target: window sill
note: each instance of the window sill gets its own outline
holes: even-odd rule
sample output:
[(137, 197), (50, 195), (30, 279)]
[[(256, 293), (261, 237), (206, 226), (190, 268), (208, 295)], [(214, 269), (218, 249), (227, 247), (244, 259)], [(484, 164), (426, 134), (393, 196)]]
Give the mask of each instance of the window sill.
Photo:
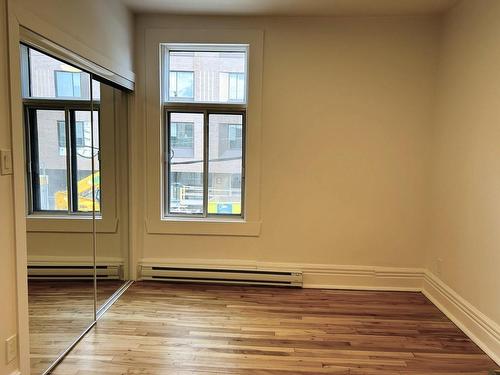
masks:
[(257, 237), (260, 235), (261, 221), (247, 221), (243, 219), (221, 218), (185, 218), (169, 217), (158, 220), (146, 220), (146, 229), (148, 233), (157, 234), (199, 235), (230, 236), (238, 236)]
[[(26, 217), (27, 232), (34, 232), (73, 233), (92, 233), (92, 217), (85, 215), (63, 215), (57, 214), (53, 215), (41, 214), (33, 214)], [(118, 223), (118, 218), (105, 219), (101, 216), (96, 216), (96, 230), (100, 233), (114, 233), (117, 231)]]

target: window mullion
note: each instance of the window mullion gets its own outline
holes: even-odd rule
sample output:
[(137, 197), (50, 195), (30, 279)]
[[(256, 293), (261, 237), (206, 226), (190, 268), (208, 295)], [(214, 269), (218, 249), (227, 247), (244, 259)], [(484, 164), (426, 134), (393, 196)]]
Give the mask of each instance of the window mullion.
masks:
[(208, 176), (209, 166), (208, 162), (209, 158), (209, 114), (206, 109), (204, 112), (204, 146), (203, 157), (204, 155), (203, 164), (203, 173), (204, 178), (203, 185), (203, 216), (206, 217), (208, 216)]
[(70, 171), (71, 183), (71, 192), (72, 212), (78, 212), (78, 172), (77, 159), (77, 143), (76, 120), (76, 114), (74, 109), (69, 109), (69, 115), (70, 121), (69, 120), (70, 137), (70, 157), (71, 167)]
[(67, 210), (69, 215), (73, 209), (72, 188), (73, 190), (72, 183), (72, 160), (71, 156), (72, 152), (72, 144), (71, 140), (72, 136), (72, 132), (70, 128), (71, 116), (70, 111), (67, 107), (65, 110), (65, 123), (66, 145), (65, 143), (66, 151), (67, 187)]
[(170, 175), (170, 168), (171, 170), (170, 161), (171, 163), (170, 156), (170, 151), (171, 145), (170, 134), (171, 130), (170, 113), (166, 110), (166, 119), (167, 123), (166, 134), (166, 145), (164, 153), (164, 163), (166, 163), (165, 183), (167, 187), (166, 208), (166, 213), (170, 215), (171, 206), (171, 202), (170, 202), (172, 194), (171, 192)]

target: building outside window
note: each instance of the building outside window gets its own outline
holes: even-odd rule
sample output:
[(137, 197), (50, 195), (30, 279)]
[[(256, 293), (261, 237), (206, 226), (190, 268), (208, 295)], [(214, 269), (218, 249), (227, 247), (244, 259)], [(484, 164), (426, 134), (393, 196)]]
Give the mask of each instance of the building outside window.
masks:
[[(244, 150), (246, 107), (246, 87), (247, 45), (206, 45), (190, 44), (186, 45), (166, 44), (163, 48), (163, 96), (165, 116), (165, 135), (164, 146), (166, 158), (165, 163), (164, 188), (165, 200), (164, 214), (168, 217), (185, 216), (193, 217), (244, 216)], [(184, 89), (180, 90), (180, 72), (190, 72), (190, 77), (185, 76), (183, 85)]]

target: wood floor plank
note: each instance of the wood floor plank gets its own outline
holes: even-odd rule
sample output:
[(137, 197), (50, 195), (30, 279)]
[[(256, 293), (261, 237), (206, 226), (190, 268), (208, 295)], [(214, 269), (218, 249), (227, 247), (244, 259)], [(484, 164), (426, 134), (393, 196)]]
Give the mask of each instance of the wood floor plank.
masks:
[(449, 375), (454, 374), (485, 375), (497, 365), (420, 293), (406, 292), (380, 292), (298, 289), (138, 282), (131, 286), (90, 332), (54, 371), (54, 375), (109, 375), (128, 374), (155, 375), (159, 374), (194, 375), (232, 374), (239, 375), (341, 374), (388, 375)]

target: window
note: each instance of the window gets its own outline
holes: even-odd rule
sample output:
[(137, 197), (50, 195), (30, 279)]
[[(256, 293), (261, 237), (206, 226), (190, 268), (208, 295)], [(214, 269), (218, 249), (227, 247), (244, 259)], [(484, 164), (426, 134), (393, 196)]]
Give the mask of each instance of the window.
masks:
[(170, 87), (169, 90), (169, 95), (171, 98), (182, 99), (193, 99), (194, 86), (194, 82), (193, 78), (194, 74), (193, 72), (183, 71), (170, 71), (169, 76)]
[[(26, 128), (26, 134), (29, 166), (28, 171), (30, 212), (81, 213), (91, 211), (94, 206), (96, 211), (100, 211), (99, 128), (99, 102), (95, 100), (92, 112), (89, 103), (74, 101), (90, 94), (90, 75), (67, 65), (60, 61), (22, 45), (22, 66), (27, 67), (22, 75)], [(99, 98), (99, 83), (92, 80), (92, 87), (95, 97)], [(68, 70), (60, 71), (61, 66)], [(85, 81), (89, 87), (84, 87)], [(51, 75), (54, 80), (50, 81)]]
[(243, 101), (245, 94), (245, 75), (242, 73), (229, 73), (228, 97), (230, 101)]
[(66, 126), (65, 121), (61, 120), (57, 120), (58, 135), (59, 155), (62, 156), (66, 155)]
[(81, 90), (82, 76), (81, 72), (55, 71), (54, 70), (55, 77), (56, 97), (75, 98), (80, 98), (82, 95)]
[[(90, 132), (89, 127), (85, 125), (84, 121), (76, 121), (75, 124), (76, 142), (76, 146), (79, 147), (85, 146), (90, 146)], [(65, 121), (57, 121), (58, 127), (58, 137), (59, 151), (60, 155), (66, 155), (66, 126)], [(85, 139), (85, 133), (88, 136)], [(86, 132), (83, 130), (86, 129)]]
[[(164, 212), (166, 216), (209, 217), (234, 216), (243, 218), (244, 178), (244, 146), (246, 107), (246, 73), (247, 45), (202, 45), (192, 44), (186, 45), (168, 44), (163, 46), (163, 84), (165, 120), (165, 138), (164, 147), (166, 155), (164, 181), (165, 208)], [(189, 89), (184, 90), (185, 96), (180, 96), (180, 74), (189, 71), (191, 76), (182, 78)]]
[[(28, 127), (27, 131), (30, 150), (30, 170), (32, 211), (55, 211), (84, 212), (92, 210), (92, 181), (94, 179), (95, 192), (100, 189), (98, 152), (99, 148), (98, 125), (99, 112), (94, 110), (94, 148), (91, 147), (91, 115), (89, 110), (79, 110), (68, 108), (61, 110), (56, 110), (27, 106)], [(92, 178), (91, 158), (94, 158), (94, 173)], [(100, 210), (99, 202), (96, 198), (96, 211)], [(67, 123), (66, 118), (71, 119)]]
[(167, 44), (164, 48), (164, 57), (163, 61), (164, 71), (164, 98), (166, 102), (215, 103), (235, 103), (246, 104), (246, 85), (247, 45), (201, 45), (191, 44), (187, 45)]
[(193, 157), (194, 149), (194, 123), (190, 122), (173, 122), (170, 124), (171, 152), (172, 156), (180, 158), (188, 158)]
[(229, 124), (227, 125), (228, 141), (228, 145), (229, 149), (234, 150), (238, 150), (242, 148), (242, 126), (237, 124)]
[[(61, 61), (27, 46), (21, 44), (21, 55), (22, 93), (24, 98), (39, 99), (76, 100), (86, 101), (90, 101), (90, 86), (91, 80), (89, 74)], [(92, 79), (92, 93), (93, 99), (98, 101), (100, 98), (100, 89), (98, 81)]]

